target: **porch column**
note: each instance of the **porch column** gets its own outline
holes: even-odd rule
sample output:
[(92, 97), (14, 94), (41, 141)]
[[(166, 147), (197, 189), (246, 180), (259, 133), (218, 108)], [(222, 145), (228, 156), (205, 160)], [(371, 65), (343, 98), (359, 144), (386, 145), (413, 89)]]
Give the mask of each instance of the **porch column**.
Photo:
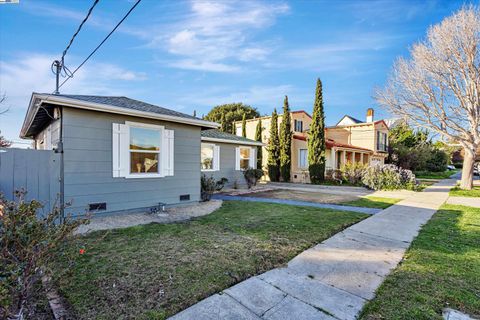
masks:
[(342, 152), (342, 164), (345, 165), (346, 163), (346, 158), (347, 160), (346, 156), (346, 152), (344, 149)]
[(356, 152), (352, 152), (352, 164), (355, 164), (356, 162)]
[(336, 150), (335, 148), (331, 148), (330, 161), (332, 171), (333, 170), (335, 170), (337, 168), (336, 163)]

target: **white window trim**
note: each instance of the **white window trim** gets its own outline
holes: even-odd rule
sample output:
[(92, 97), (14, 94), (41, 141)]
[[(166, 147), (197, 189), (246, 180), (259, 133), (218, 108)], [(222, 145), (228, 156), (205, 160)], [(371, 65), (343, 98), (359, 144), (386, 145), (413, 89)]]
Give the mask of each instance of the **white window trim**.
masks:
[(164, 147), (162, 143), (165, 129), (164, 126), (142, 123), (137, 122), (125, 121), (125, 125), (129, 126), (128, 127), (127, 134), (126, 140), (127, 139), (129, 146), (130, 144), (130, 129), (131, 127), (151, 129), (156, 130), (160, 132), (160, 148), (159, 152), (149, 151), (137, 151), (143, 153), (158, 153), (158, 161), (157, 165), (158, 169), (158, 173), (131, 173), (131, 159), (130, 155), (131, 151), (130, 147), (128, 147), (128, 155), (127, 160), (128, 158), (127, 166), (128, 172), (125, 178), (129, 179), (136, 178), (160, 178), (165, 176), (162, 173), (162, 153), (165, 152)]
[(236, 171), (242, 171), (246, 169), (242, 169), (240, 163), (242, 158), (241, 156), (240, 149), (242, 148), (246, 149), (250, 149), (249, 165), (249, 168), (253, 168), (256, 169), (256, 163), (257, 159), (256, 152), (257, 148), (255, 147), (244, 146), (240, 146), (235, 148), (235, 167)]
[(201, 142), (201, 147), (204, 145), (213, 147), (213, 154), (212, 169), (202, 169), (201, 167), (201, 172), (215, 172), (220, 170), (220, 161), (219, 146), (215, 144), (209, 143)]
[[(299, 148), (298, 151), (298, 168), (303, 169), (309, 168), (308, 167), (308, 149), (306, 148)], [(305, 160), (305, 164), (306, 164), (305, 166), (301, 166), (301, 150), (306, 150), (307, 154), (306, 154), (307, 156)]]

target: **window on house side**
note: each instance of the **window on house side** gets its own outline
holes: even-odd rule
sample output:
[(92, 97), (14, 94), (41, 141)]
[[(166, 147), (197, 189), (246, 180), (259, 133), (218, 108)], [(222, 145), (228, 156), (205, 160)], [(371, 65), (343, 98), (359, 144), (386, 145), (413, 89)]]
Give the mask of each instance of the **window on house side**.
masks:
[(160, 149), (161, 141), (161, 131), (155, 129), (130, 126), (130, 139), (129, 143), (130, 163), (130, 174), (158, 174), (159, 172)]
[(308, 160), (308, 150), (306, 149), (299, 149), (299, 168), (307, 168)]
[(251, 168), (250, 161), (250, 156), (251, 148), (244, 147), (240, 147), (240, 168), (243, 170), (248, 169), (250, 166)]
[(201, 146), (201, 169), (204, 170), (213, 170), (214, 168), (214, 162), (215, 156), (214, 158), (215, 149), (213, 144), (206, 144), (202, 143)]

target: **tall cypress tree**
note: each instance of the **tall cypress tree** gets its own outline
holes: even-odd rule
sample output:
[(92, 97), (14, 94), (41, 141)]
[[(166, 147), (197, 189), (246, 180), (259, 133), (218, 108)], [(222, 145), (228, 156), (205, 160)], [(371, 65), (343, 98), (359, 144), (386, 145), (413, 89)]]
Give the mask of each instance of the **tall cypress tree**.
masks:
[(268, 161), (267, 159), (268, 172), (270, 180), (274, 182), (279, 181), (280, 175), (280, 151), (278, 131), (278, 116), (275, 108), (272, 114), (270, 129), (270, 138), (268, 146)]
[(242, 136), (245, 137), (246, 137), (246, 116), (244, 112), (242, 120)]
[(291, 141), (292, 137), (291, 124), (291, 119), (289, 105), (288, 100), (288, 96), (285, 96), (283, 111), (283, 119), (280, 126), (280, 171), (283, 181), (289, 182), (291, 173)]
[[(261, 117), (258, 121), (256, 128), (255, 136), (255, 140), (261, 142), (262, 142), (262, 133), (263, 127), (262, 129), (262, 124)], [(262, 169), (263, 147), (261, 146), (257, 146), (257, 169)]]
[(317, 82), (313, 112), (312, 122), (310, 126), (308, 137), (308, 158), (310, 179), (313, 184), (322, 182), (325, 177), (326, 146), (325, 143), (325, 120), (322, 87), (322, 83), (320, 79), (317, 79)]

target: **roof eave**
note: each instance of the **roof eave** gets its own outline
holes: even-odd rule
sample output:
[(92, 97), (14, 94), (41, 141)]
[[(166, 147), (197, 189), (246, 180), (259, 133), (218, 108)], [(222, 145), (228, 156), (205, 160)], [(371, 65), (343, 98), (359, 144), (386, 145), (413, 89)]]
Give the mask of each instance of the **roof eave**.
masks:
[(244, 141), (225, 139), (219, 138), (205, 137), (201, 137), (201, 141), (215, 142), (230, 143), (228, 144), (246, 145), (263, 146), (265, 145), (261, 142), (255, 141)]
[[(128, 115), (133, 116), (168, 121), (187, 124), (209, 128), (217, 128), (221, 125), (217, 123), (208, 121), (185, 118), (142, 111), (118, 107), (102, 104), (84, 101), (51, 95), (45, 95), (33, 93), (20, 135), (21, 138), (25, 138), (25, 135), (33, 120), (41, 104), (45, 102), (58, 105), (88, 110), (99, 111), (111, 113)], [(36, 97), (40, 99), (38, 106), (33, 106), (33, 102)]]

